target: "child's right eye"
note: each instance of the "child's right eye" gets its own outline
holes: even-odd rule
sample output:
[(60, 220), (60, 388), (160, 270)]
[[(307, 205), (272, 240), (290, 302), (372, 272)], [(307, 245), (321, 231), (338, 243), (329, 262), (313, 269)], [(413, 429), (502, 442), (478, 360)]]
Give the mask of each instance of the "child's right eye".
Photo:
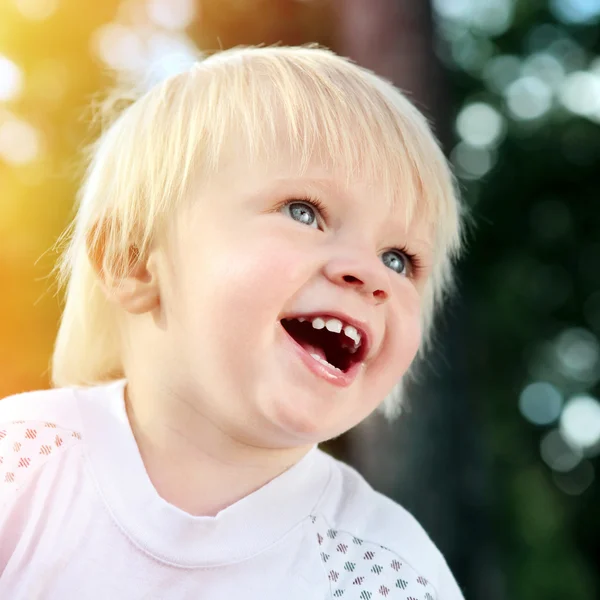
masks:
[(305, 201), (291, 200), (282, 207), (283, 212), (298, 222), (313, 228), (319, 228), (319, 207), (315, 205), (312, 201)]

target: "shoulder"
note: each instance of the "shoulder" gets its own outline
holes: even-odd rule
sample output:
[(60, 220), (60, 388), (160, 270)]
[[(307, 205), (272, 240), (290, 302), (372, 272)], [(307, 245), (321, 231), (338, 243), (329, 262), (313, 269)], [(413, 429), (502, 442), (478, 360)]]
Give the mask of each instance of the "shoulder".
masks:
[(68, 389), (48, 390), (28, 392), (8, 397), (0, 401), (0, 498), (15, 492), (30, 479), (30, 475), (58, 455), (81, 442), (80, 420), (72, 390)]
[(416, 568), (426, 568), (432, 559), (438, 556), (439, 552), (427, 533), (414, 517), (400, 505), (373, 489), (359, 473), (348, 465), (332, 459), (334, 472), (329, 489), (322, 501), (323, 513), (335, 521), (338, 527), (352, 531), (399, 554), (410, 554), (411, 561)]
[(56, 389), (30, 391), (10, 396), (0, 400), (0, 424), (8, 423), (16, 421), (50, 421), (68, 428), (76, 428), (79, 424), (79, 418), (74, 390), (70, 388), (60, 388)]
[(413, 596), (430, 600), (460, 600), (462, 596), (440, 552), (418, 521), (404, 508), (373, 489), (358, 472), (346, 465), (331, 458), (333, 472), (330, 484), (312, 518), (321, 552), (321, 558), (330, 578), (344, 579), (346, 586), (365, 585), (368, 592), (394, 598), (402, 591), (402, 598)]

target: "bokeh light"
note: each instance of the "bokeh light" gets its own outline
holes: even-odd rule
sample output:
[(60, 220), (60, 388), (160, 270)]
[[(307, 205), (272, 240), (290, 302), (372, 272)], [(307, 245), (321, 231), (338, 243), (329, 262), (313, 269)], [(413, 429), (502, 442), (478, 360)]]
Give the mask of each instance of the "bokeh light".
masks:
[(41, 21), (51, 17), (57, 9), (59, 4), (59, 0), (12, 0), (21, 14), (28, 19), (36, 21)]
[(556, 57), (564, 66), (567, 72), (571, 72), (576, 70), (580, 70), (584, 68), (588, 60), (586, 51), (572, 38), (565, 34), (560, 37), (548, 45), (547, 52)]
[(158, 26), (166, 29), (175, 30), (182, 30), (189, 26), (195, 17), (197, 3), (192, 0), (149, 0), (147, 7), (148, 14), (152, 22)]
[(483, 77), (489, 88), (493, 91), (499, 94), (503, 93), (506, 88), (520, 77), (522, 61), (519, 57), (512, 55), (500, 55), (492, 59), (487, 63), (483, 72)]
[(540, 425), (549, 425), (558, 419), (561, 413), (563, 401), (561, 392), (552, 384), (545, 382), (535, 382), (528, 385), (521, 393), (519, 401), (519, 408), (524, 417), (533, 424)]
[(486, 37), (478, 37), (467, 31), (462, 31), (461, 34), (451, 39), (451, 58), (454, 65), (457, 65), (464, 70), (474, 74), (484, 68), (488, 61), (492, 58), (494, 51), (493, 45)]
[(144, 50), (142, 41), (133, 29), (127, 26), (117, 23), (109, 23), (98, 28), (95, 32), (91, 42), (93, 50), (105, 64), (116, 70), (136, 71), (142, 69), (144, 65)]
[(147, 68), (148, 70), (147, 75), (150, 79), (149, 84), (155, 83), (168, 77), (189, 69), (192, 63), (199, 58), (199, 53), (187, 36), (181, 34), (156, 31), (150, 37), (148, 41)]
[(16, 99), (21, 93), (23, 85), (23, 76), (21, 70), (18, 65), (7, 57), (0, 54), (0, 101), (8, 101)]
[(459, 177), (469, 180), (478, 179), (487, 174), (493, 167), (495, 160), (495, 154), (489, 149), (482, 147), (475, 147), (461, 141), (451, 152), (451, 160), (455, 166)]
[(508, 109), (515, 118), (521, 120), (528, 120), (537, 119), (544, 115), (552, 106), (552, 91), (548, 84), (537, 77), (530, 76), (526, 76), (518, 79), (509, 85), (505, 91), (506, 98)]
[(102, 61), (116, 71), (130, 73), (143, 86), (151, 86), (167, 77), (188, 69), (191, 63), (198, 59), (199, 53), (186, 34), (146, 28), (138, 29), (117, 23), (109, 23), (99, 28), (92, 40), (92, 48)]
[(461, 23), (465, 26), (490, 36), (497, 36), (505, 32), (512, 24), (514, 12), (514, 0), (433, 0), (434, 7), (439, 16), (448, 20)]
[(560, 100), (568, 110), (578, 115), (600, 120), (600, 76), (592, 72), (584, 71), (581, 71), (570, 74), (567, 78), (561, 91)]
[(592, 449), (600, 444), (600, 404), (597, 399), (589, 395), (580, 395), (569, 399), (564, 408), (560, 418), (560, 431), (562, 436), (570, 445), (583, 451)]
[(537, 78), (547, 84), (551, 89), (555, 91), (559, 89), (564, 80), (566, 75), (564, 66), (556, 57), (549, 53), (545, 52), (538, 52), (527, 57), (522, 66), (522, 75), (529, 76)]
[(539, 24), (535, 24), (527, 33), (525, 37), (525, 44), (526, 52), (533, 54), (540, 52), (544, 52), (555, 42), (564, 39), (567, 35), (563, 27), (555, 23), (544, 22)]
[(40, 151), (40, 137), (39, 133), (33, 126), (26, 122), (15, 117), (8, 117), (0, 126), (0, 158), (11, 165), (18, 166), (26, 164), (36, 159)]
[(490, 105), (482, 102), (472, 103), (464, 107), (459, 114), (456, 121), (456, 128), (458, 133), (463, 140), (470, 145), (476, 147), (484, 147), (496, 146), (500, 140), (504, 132), (504, 118), (497, 110)]
[(577, 466), (584, 456), (580, 450), (569, 445), (563, 437), (558, 429), (553, 429), (546, 434), (541, 440), (540, 445), (540, 454), (545, 463), (553, 470), (559, 472), (568, 472)]
[(566, 23), (582, 24), (591, 22), (600, 19), (600, 0), (551, 0), (550, 7), (555, 16), (560, 20)]
[(563, 374), (579, 382), (589, 385), (597, 382), (600, 377), (600, 348), (597, 337), (588, 330), (581, 328), (570, 328), (561, 333), (557, 339), (554, 346), (559, 368)]

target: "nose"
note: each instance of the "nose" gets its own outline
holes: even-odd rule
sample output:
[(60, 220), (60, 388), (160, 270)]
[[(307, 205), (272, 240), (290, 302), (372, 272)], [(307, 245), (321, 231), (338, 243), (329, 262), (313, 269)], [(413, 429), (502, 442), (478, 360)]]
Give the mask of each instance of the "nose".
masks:
[(390, 293), (389, 288), (389, 277), (383, 264), (377, 257), (346, 256), (333, 259), (328, 262), (324, 269), (326, 277), (335, 284), (347, 288), (352, 288), (375, 304), (383, 304), (388, 298)]

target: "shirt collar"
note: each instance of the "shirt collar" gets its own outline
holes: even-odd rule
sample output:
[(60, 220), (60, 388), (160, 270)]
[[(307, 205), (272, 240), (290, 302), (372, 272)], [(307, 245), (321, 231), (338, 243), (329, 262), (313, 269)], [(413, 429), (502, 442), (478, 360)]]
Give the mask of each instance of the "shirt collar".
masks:
[(223, 510), (213, 517), (201, 517), (193, 516), (168, 503), (158, 495), (147, 474), (127, 417), (124, 400), (125, 379), (103, 386), (77, 390), (87, 452), (99, 490), (110, 512), (121, 528), (135, 543), (160, 560), (183, 566), (212, 566), (238, 561), (263, 551), (309, 515), (323, 493), (330, 478), (330, 463), (325, 454), (315, 447), (296, 464), (261, 488)]

